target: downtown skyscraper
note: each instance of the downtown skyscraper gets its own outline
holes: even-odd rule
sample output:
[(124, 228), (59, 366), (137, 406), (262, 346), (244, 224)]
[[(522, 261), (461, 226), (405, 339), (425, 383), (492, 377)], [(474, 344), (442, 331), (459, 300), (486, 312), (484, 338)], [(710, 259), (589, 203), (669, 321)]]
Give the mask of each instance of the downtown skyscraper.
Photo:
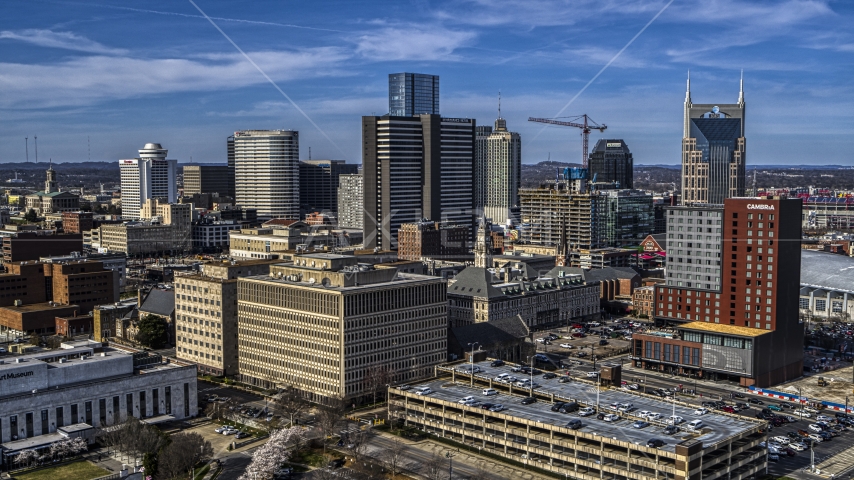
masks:
[(236, 132), (227, 139), (228, 165), (234, 168), (235, 202), (242, 207), (257, 209), (258, 218), (267, 219), (280, 218), (300, 220), (299, 132), (290, 130), (245, 130)]
[(142, 205), (149, 199), (160, 199), (172, 204), (177, 201), (176, 165), (178, 160), (166, 159), (168, 150), (156, 143), (147, 143), (139, 152), (139, 157), (134, 159), (123, 159), (119, 161), (122, 192), (122, 216), (127, 219), (139, 219)]
[(439, 114), (439, 76), (433, 75), (412, 73), (389, 74), (389, 116), (408, 116), (424, 114)]
[[(475, 171), (481, 174), (475, 176), (480, 184), (474, 190), (482, 192), (482, 199), (483, 215), (496, 224), (503, 224), (512, 219), (518, 222), (519, 199), (518, 192), (521, 185), (521, 138), (518, 133), (507, 131), (506, 120), (500, 117), (500, 112), (499, 117), (495, 122), (495, 127), (486, 138), (485, 142), (478, 142), (479, 146), (485, 144), (486, 151), (484, 155), (478, 154)], [(485, 161), (483, 165), (477, 164)]]
[(745, 104), (743, 90), (743, 79), (741, 80), (738, 100), (737, 104), (694, 104), (691, 98), (690, 77), (687, 82), (686, 96), (684, 104), (684, 122), (682, 148), (682, 204), (723, 204), (725, 199), (745, 196)]
[(473, 173), (475, 130), (476, 123), (473, 119), (455, 118), (443, 118), (438, 115), (425, 114), (416, 116), (366, 116), (362, 118), (364, 197), (364, 243), (366, 248), (392, 249), (397, 247), (397, 235), (401, 225), (427, 219), (472, 227), (473, 221)]

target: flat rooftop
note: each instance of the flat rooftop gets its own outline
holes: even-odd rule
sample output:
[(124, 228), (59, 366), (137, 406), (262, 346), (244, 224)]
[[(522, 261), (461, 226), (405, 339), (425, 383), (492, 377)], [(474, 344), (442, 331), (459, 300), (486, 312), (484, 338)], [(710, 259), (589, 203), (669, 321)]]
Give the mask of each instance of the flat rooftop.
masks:
[(701, 322), (703, 321), (695, 321), (676, 326), (676, 328), (683, 328), (693, 330), (726, 334), (750, 337), (757, 337), (762, 335), (771, 333), (771, 331), (732, 325), (724, 324)]
[[(696, 439), (703, 443), (704, 449), (735, 436), (749, 432), (761, 426), (760, 422), (747, 418), (713, 412), (700, 416), (694, 415), (695, 407), (688, 407), (622, 389), (602, 389), (598, 396), (599, 412), (620, 414), (622, 419), (616, 422), (606, 422), (593, 416), (581, 417), (576, 413), (563, 414), (549, 410), (553, 404), (540, 399), (531, 405), (522, 405), (521, 400), (526, 397), (525, 391), (520, 388), (511, 395), (499, 390), (500, 394), (487, 397), (482, 395), (483, 385), (472, 388), (466, 384), (467, 374), (463, 373), (464, 379), (458, 377), (457, 383), (452, 385), (447, 377), (416, 384), (430, 387), (435, 392), (427, 396), (456, 403), (465, 396), (473, 396), (481, 402), (500, 403), (508, 409), (500, 413), (541, 423), (564, 427), (571, 419), (580, 419), (584, 425), (580, 431), (646, 446), (647, 441), (653, 438), (659, 438), (668, 443), (660, 449), (675, 453), (675, 445), (686, 440)], [(535, 374), (534, 381), (542, 386), (534, 390), (541, 395), (555, 394), (556, 401), (576, 401), (583, 406), (597, 406), (597, 389), (595, 384), (574, 378), (569, 383), (559, 383), (557, 378), (547, 380)], [(706, 427), (700, 435), (684, 432), (674, 435), (663, 434), (664, 425), (651, 425), (642, 429), (632, 428), (636, 414), (644, 410), (660, 413), (664, 419), (674, 414), (683, 417), (686, 423), (696, 419), (702, 420)], [(481, 381), (496, 377), (500, 373), (508, 373), (520, 379), (531, 377), (520, 372), (512, 373), (510, 365), (491, 367), (489, 361), (475, 363), (482, 371), (475, 376)], [(629, 414), (608, 410), (608, 405), (615, 403), (632, 403), (637, 410)], [(452, 366), (459, 369), (470, 364), (464, 363)], [(476, 406), (467, 408), (480, 409)]]
[(17, 312), (24, 313), (52, 310), (67, 310), (71, 308), (78, 309), (79, 311), (79, 306), (75, 305), (70, 305), (58, 304), (54, 302), (46, 302), (42, 303), (26, 304), (19, 306), (8, 306), (0, 307), (1, 308)]

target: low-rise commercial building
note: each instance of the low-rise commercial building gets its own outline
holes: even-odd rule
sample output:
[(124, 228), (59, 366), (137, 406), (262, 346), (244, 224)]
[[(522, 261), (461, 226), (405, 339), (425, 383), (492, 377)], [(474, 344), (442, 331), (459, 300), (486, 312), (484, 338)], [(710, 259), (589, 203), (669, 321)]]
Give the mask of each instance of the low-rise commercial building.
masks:
[(63, 232), (67, 233), (80, 234), (93, 228), (94, 220), (93, 213), (79, 211), (77, 212), (62, 212), (62, 224)]
[(93, 333), (94, 329), (93, 315), (80, 315), (82, 316), (60, 317), (55, 317), (55, 334), (68, 337), (72, 337), (76, 335), (88, 335)]
[(238, 279), (238, 340), (240, 377), (246, 383), (267, 388), (293, 388), (303, 392), (310, 400), (323, 403), (331, 399), (345, 399), (359, 403), (373, 392), (369, 378), (380, 372), (393, 382), (414, 381), (430, 377), (435, 366), (445, 360), (447, 353), (447, 303), (445, 282), (440, 278), (401, 273), (391, 266), (359, 264), (356, 257), (331, 254), (296, 255), (292, 264), (273, 264), (268, 275)]
[(97, 352), (92, 348), (83, 347), (58, 350), (16, 357), (15, 362), (0, 362), (0, 375), (4, 380), (4, 387), (0, 396), (0, 412), (4, 413), (0, 427), (0, 439), (2, 450), (16, 450), (15, 441), (46, 435), (46, 445), (56, 440), (48, 436), (64, 426), (83, 423), (98, 428), (121, 423), (130, 417), (149, 418), (153, 421), (190, 418), (198, 414), (195, 367), (161, 362), (159, 356), (153, 357), (146, 353), (104, 348)]
[(192, 239), (194, 251), (218, 251), (229, 246), (229, 232), (234, 231), (239, 231), (242, 227), (242, 223), (234, 220), (212, 221), (203, 221), (195, 222), (192, 228)]
[(8, 264), (14, 262), (37, 260), (42, 256), (51, 255), (69, 255), (73, 252), (83, 252), (83, 234), (58, 234), (54, 231), (44, 230), (41, 231), (22, 231), (3, 237), (3, 263)]

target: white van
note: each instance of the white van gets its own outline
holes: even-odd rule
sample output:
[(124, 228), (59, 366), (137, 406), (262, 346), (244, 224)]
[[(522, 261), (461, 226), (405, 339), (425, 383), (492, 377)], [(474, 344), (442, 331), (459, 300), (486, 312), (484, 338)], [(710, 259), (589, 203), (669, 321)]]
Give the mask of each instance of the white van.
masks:
[(482, 390), (482, 395), (486, 396), (497, 395), (498, 393), (495, 389), (491, 388), (487, 388)]
[(418, 395), (427, 395), (433, 393), (432, 389), (429, 387), (417, 387), (419, 388), (415, 389), (415, 394)]
[(692, 421), (687, 424), (687, 429), (693, 431), (699, 430), (703, 428), (704, 426), (703, 421), (698, 419)]

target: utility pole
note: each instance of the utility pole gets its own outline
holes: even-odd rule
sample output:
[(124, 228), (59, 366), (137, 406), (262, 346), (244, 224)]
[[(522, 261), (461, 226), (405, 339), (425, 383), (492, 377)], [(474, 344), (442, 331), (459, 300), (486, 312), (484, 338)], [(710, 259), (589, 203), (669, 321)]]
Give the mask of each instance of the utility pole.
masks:
[(475, 347), (476, 345), (480, 345), (479, 342), (471, 342), (466, 345), (470, 346), (472, 350), (470, 360), (470, 369), (469, 374), (470, 372), (471, 387), (473, 388), (474, 369), (473, 360), (474, 353)]

